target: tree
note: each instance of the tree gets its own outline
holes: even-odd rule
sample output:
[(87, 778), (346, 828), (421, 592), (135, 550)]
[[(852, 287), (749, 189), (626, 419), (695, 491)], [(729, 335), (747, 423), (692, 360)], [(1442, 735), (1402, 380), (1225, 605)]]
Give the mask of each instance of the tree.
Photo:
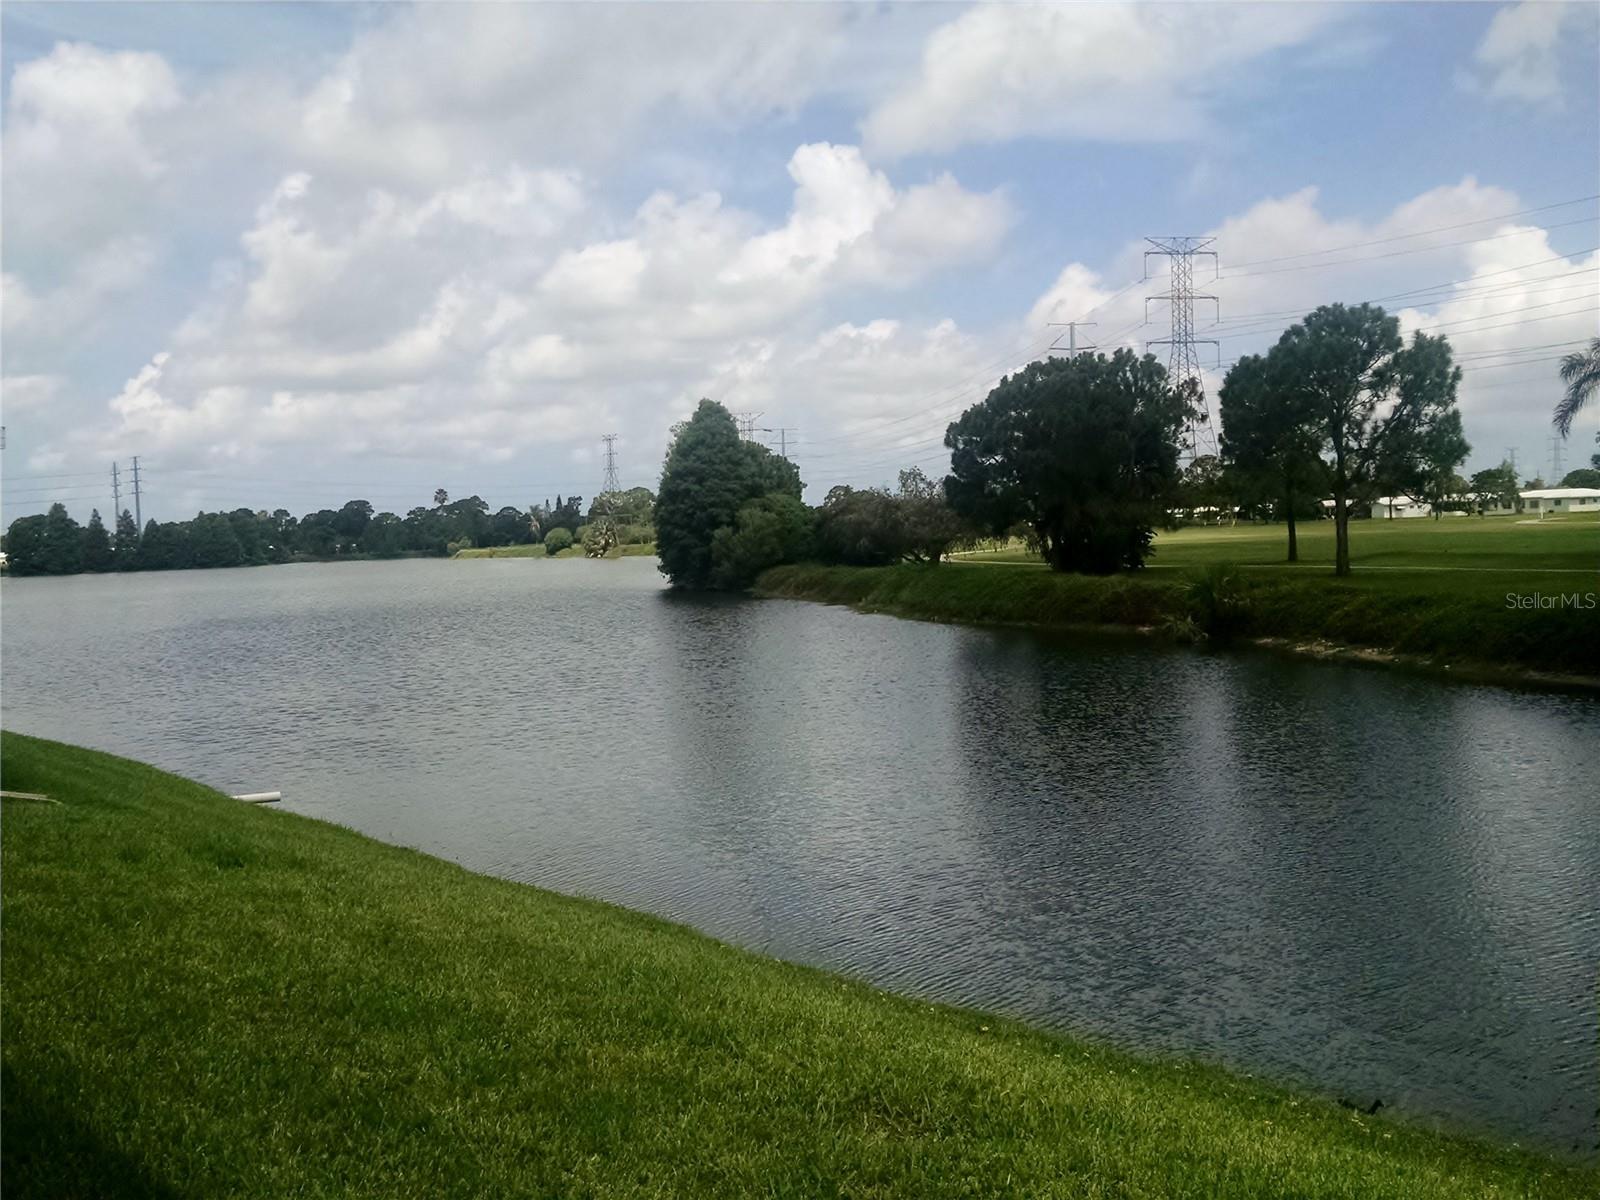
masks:
[(115, 568), (120, 571), (134, 570), (137, 566), (137, 554), (139, 543), (139, 530), (130, 511), (125, 509), (117, 516), (113, 547)]
[(62, 504), (58, 502), (51, 505), (46, 515), (43, 531), (41, 567), (44, 574), (73, 574), (83, 570), (83, 538), (81, 529)]
[(449, 503), (449, 498), (448, 493), (443, 487), (435, 490), (433, 497), (433, 502), (435, 507), (441, 509)]
[(1518, 488), (1515, 472), (1509, 462), (1502, 462), (1499, 466), (1478, 471), (1472, 475), (1466, 490), (1477, 505), (1480, 517), (1490, 507), (1512, 507), (1516, 500)]
[(899, 490), (894, 500), (902, 530), (902, 555), (914, 561), (938, 564), (951, 546), (963, 537), (965, 530), (962, 520), (949, 506), (942, 482), (931, 481), (917, 466), (899, 472)]
[(381, 512), (372, 517), (363, 531), (360, 544), (363, 551), (379, 558), (392, 558), (400, 556), (404, 549), (404, 523), (395, 513)]
[(1402, 342), (1397, 320), (1378, 306), (1333, 304), (1321, 307), (1284, 332), (1275, 349), (1284, 370), (1272, 376), (1290, 390), (1293, 403), (1315, 414), (1317, 437), (1332, 461), (1328, 464), (1336, 525), (1335, 575), (1349, 575), (1349, 520), (1352, 503), (1371, 499), (1382, 485), (1419, 485), (1430, 453), (1442, 453), (1449, 440), (1439, 428), (1455, 410), (1455, 395), (1460, 376), (1445, 339), (1417, 333), (1409, 346)]
[(1229, 371), (1220, 391), (1221, 451), (1225, 463), (1260, 494), (1269, 495), (1287, 526), (1287, 562), (1298, 562), (1296, 517), (1298, 505), (1304, 496), (1320, 489), (1323, 472), (1318, 454), (1319, 440), (1315, 418), (1305, 393), (1291, 386), (1285, 375), (1286, 354), (1242, 357)]
[(712, 545), (717, 529), (734, 526), (741, 505), (759, 494), (752, 458), (745, 450), (733, 417), (723, 405), (702, 399), (691, 419), (678, 427), (667, 454), (655, 509), (659, 568), (677, 588), (706, 588), (712, 584)]
[(112, 569), (113, 553), (110, 538), (97, 509), (93, 509), (88, 523), (82, 531), (81, 560), (83, 571), (102, 572)]
[(1561, 360), (1560, 377), (1566, 385), (1566, 390), (1554, 411), (1553, 424), (1563, 439), (1569, 435), (1573, 421), (1600, 387), (1600, 337), (1592, 339), (1587, 348), (1570, 353)]
[(809, 556), (812, 539), (813, 518), (810, 510), (799, 498), (779, 492), (770, 492), (740, 507), (732, 526), (723, 526), (714, 532), (711, 550), (713, 586), (725, 590), (740, 590), (748, 587), (762, 571), (785, 562), (793, 562)]
[(894, 499), (887, 492), (876, 489), (855, 489), (839, 484), (830, 490), (816, 514), (815, 551), (824, 562), (860, 566), (888, 565), (900, 560), (905, 550), (905, 536)]
[(1156, 358), (1121, 349), (1109, 357), (1100, 354), (1036, 361), (1001, 383), (948, 427), (945, 443), (952, 451), (952, 472), (945, 485), (952, 509), (997, 536), (1022, 520), (1033, 530), (1045, 560), (1056, 570), (1102, 574), (1140, 566), (1149, 553), (1156, 523), (1163, 522), (1178, 479), (1178, 440), (1190, 407), (1186, 396), (1170, 386)]
[(1600, 467), (1574, 469), (1566, 474), (1561, 481), (1560, 487), (1600, 488)]
[(18, 577), (45, 573), (45, 533), (47, 518), (43, 513), (17, 518), (8, 529), (5, 539), (5, 548), (9, 570)]
[(346, 501), (334, 516), (333, 525), (343, 544), (352, 546), (358, 543), (373, 515), (374, 509), (370, 502), (361, 499)]
[(1453, 499), (1458, 500), (1466, 492), (1466, 481), (1454, 470), (1468, 455), (1470, 447), (1464, 438), (1460, 413), (1452, 408), (1431, 424), (1419, 440), (1413, 488), (1420, 498), (1429, 502), (1437, 521)]
[(222, 513), (200, 513), (189, 525), (189, 540), (192, 566), (203, 568), (231, 567), (240, 565), (244, 560), (243, 550), (229, 518)]

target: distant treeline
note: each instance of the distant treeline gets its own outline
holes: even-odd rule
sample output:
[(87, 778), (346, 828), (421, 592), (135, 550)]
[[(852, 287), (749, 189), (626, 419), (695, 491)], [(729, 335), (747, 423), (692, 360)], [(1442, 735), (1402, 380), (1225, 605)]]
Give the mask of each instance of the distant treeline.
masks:
[(581, 497), (572, 496), (522, 509), (508, 506), (491, 513), (488, 504), (476, 495), (452, 502), (442, 489), (435, 493), (433, 506), (416, 506), (403, 516), (376, 511), (368, 500), (352, 499), (338, 509), (324, 509), (296, 518), (284, 509), (200, 513), (185, 522), (147, 522), (141, 532), (129, 511), (118, 514), (114, 531), (107, 529), (97, 509), (82, 526), (57, 502), (47, 513), (14, 520), (3, 538), (9, 571), (21, 575), (224, 567), (355, 557), (446, 556), (461, 548), (523, 545), (538, 543), (559, 528), (578, 541), (595, 514), (607, 513), (616, 524), (619, 541), (626, 545), (651, 541), (654, 495), (645, 487), (614, 494), (601, 496), (585, 511)]

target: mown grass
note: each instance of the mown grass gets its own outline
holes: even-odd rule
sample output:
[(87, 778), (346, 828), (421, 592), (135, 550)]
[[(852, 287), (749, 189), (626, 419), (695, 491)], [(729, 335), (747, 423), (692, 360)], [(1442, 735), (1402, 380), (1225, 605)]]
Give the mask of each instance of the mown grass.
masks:
[(0, 1183), (7, 1197), (887, 1196), (1442, 1197), (1594, 1195), (1600, 1171), (1503, 1147), (1425, 1132), (1195, 1064), (1146, 1062), (988, 1017), (887, 995), (828, 974), (759, 958), (655, 919), (486, 877), (325, 824), (232, 801), (203, 787), (122, 759), (6, 733), (0, 746), (6, 788), (52, 795), (60, 805), (6, 801), (3, 852), (3, 1126)]
[[(535, 545), (475, 548), (459, 550), (453, 557), (460, 559), (495, 558), (560, 558), (583, 557), (582, 546), (576, 545), (548, 556), (542, 543)], [(606, 556), (610, 558), (640, 556), (654, 556), (656, 552), (655, 543), (624, 545)]]
[[(1021, 545), (956, 557), (949, 570), (903, 567), (866, 570), (804, 566), (776, 568), (757, 580), (760, 594), (819, 600), (924, 619), (1051, 625), (1111, 624), (1178, 628), (1193, 615), (1186, 595), (1190, 581), (1222, 563), (1237, 565), (1243, 582), (1244, 611), (1237, 635), (1326, 642), (1405, 654), (1452, 664), (1600, 677), (1600, 518), (1586, 515), (1527, 521), (1515, 518), (1461, 518), (1355, 522), (1351, 532), (1353, 575), (1334, 578), (1332, 522), (1313, 522), (1300, 527), (1298, 564), (1285, 563), (1286, 537), (1282, 525), (1186, 529), (1158, 534), (1149, 564), (1143, 572), (1101, 579), (1056, 575)], [(1577, 597), (1554, 607), (1515, 607), (1509, 596)]]

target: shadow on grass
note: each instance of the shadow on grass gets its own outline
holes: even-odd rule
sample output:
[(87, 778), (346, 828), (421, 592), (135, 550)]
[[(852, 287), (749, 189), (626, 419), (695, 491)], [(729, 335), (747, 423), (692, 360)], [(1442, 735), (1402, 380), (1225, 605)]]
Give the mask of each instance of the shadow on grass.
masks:
[(166, 1183), (150, 1177), (137, 1162), (105, 1142), (102, 1137), (49, 1096), (37, 1091), (7, 1066), (0, 1077), (0, 1193), (10, 1200), (39, 1197), (53, 1200), (135, 1198), (150, 1200), (175, 1200), (181, 1194)]

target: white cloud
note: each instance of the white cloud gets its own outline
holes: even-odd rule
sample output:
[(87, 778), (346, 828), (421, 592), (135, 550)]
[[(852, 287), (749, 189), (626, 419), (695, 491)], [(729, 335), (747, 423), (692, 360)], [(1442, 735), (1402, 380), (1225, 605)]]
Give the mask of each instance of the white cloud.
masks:
[(1573, 32), (1593, 10), (1593, 6), (1536, 0), (1525, 0), (1498, 10), (1473, 55), (1480, 73), (1468, 77), (1495, 98), (1559, 107), (1562, 102), (1561, 55)]
[(128, 236), (142, 223), (167, 164), (152, 130), (153, 122), (179, 105), (182, 97), (177, 79), (166, 61), (156, 54), (123, 51), (111, 53), (80, 43), (59, 43), (50, 53), (17, 66), (10, 81), (5, 145), (7, 250), (14, 263), (19, 255), (46, 269), (52, 261), (71, 263), (81, 252), (94, 253), (107, 242)]
[(971, 9), (935, 30), (926, 42), (919, 74), (877, 106), (863, 122), (864, 145), (875, 157), (946, 151), (965, 144), (1038, 136), (1109, 140), (1154, 141), (1194, 137), (1209, 128), (1210, 111), (1234, 71), (1263, 69), (1260, 62), (1272, 53), (1305, 42), (1333, 18), (1329, 7), (1312, 5), (1097, 5), (983, 5)]
[[(584, 241), (585, 193), (576, 175), (512, 166), (416, 199), (375, 187), (357, 199), (304, 172), (291, 173), (274, 187), (239, 240), (243, 258), (180, 326), (168, 350), (138, 373), (111, 404), (113, 422), (74, 434), (78, 446), (102, 452), (133, 444), (172, 463), (256, 455), (298, 438), (317, 453), (359, 449), (499, 457), (590, 433), (597, 423), (662, 429), (712, 363), (739, 347), (816, 325), (818, 305), (843, 289), (898, 288), (993, 249), (1012, 219), (1004, 195), (969, 193), (951, 176), (899, 190), (853, 147), (820, 143), (798, 147), (789, 164), (794, 196), (788, 216), (771, 227), (715, 195), (649, 197), (615, 237)], [(340, 429), (356, 413), (379, 417), (383, 428)]]
[(359, 35), (348, 53), (281, 119), (277, 99), (259, 109), (263, 133), (279, 135), (323, 176), (338, 172), (395, 186), (432, 187), (508, 156), (575, 161), (601, 160), (632, 139), (642, 121), (690, 120), (727, 127), (791, 114), (828, 77), (825, 66), (838, 49), (840, 30), (850, 14), (842, 6), (604, 5), (417, 5)]

